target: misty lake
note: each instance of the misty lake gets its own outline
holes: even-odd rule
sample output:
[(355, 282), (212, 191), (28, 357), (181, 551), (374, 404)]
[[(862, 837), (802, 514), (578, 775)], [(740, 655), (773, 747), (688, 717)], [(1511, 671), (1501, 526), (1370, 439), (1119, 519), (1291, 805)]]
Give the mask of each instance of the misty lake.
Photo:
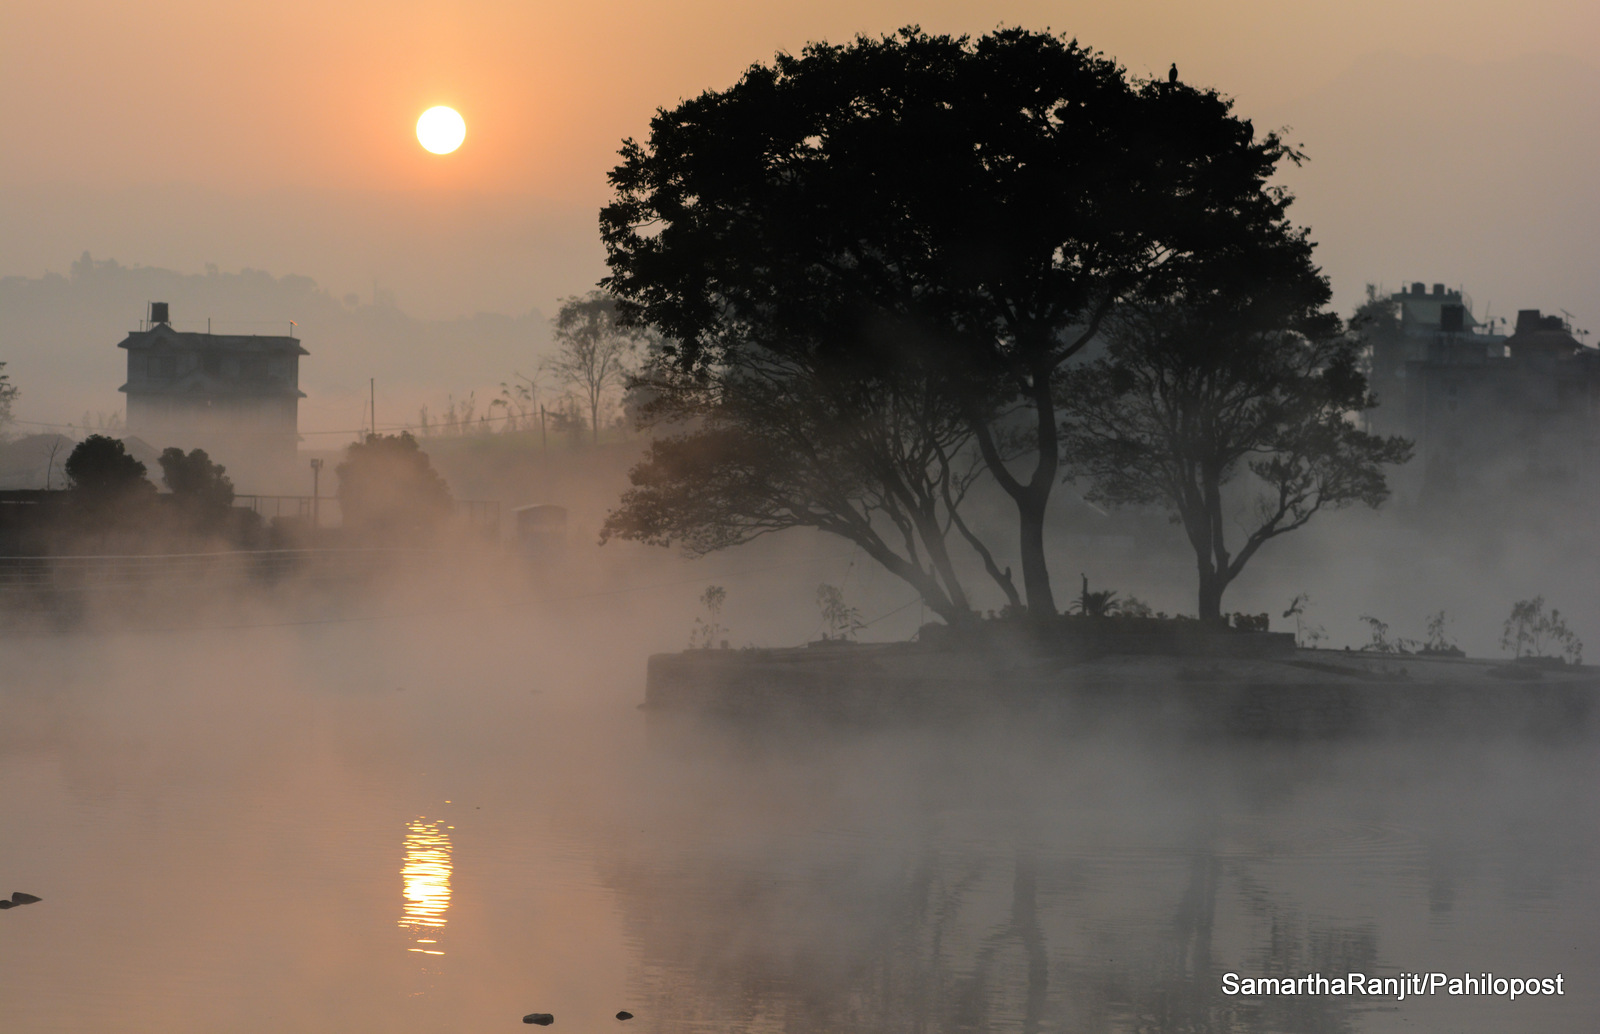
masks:
[[(1477, 1031), (1586, 1029), (1600, 1016), (1600, 798), (1591, 743), (1537, 744), (1507, 738), (1192, 744), (1009, 731), (739, 731), (641, 713), (644, 653), (599, 606), (558, 615), (509, 610), (471, 617), (202, 632), (9, 639), (0, 703), (0, 893), (31, 892), (44, 900), (0, 913), (0, 1029), (10, 1032), (486, 1031), (519, 1029), (525, 1013), (552, 1012), (557, 1030), (740, 1031)], [(1564, 978), (1564, 995), (1538, 998), (1226, 996), (1222, 978), (1421, 972)]]

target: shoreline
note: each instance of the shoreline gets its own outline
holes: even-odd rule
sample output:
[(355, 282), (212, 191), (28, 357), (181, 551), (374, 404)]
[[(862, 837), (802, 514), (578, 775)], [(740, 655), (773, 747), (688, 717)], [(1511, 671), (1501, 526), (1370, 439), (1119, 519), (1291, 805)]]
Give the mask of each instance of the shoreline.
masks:
[(1209, 652), (1035, 652), (896, 643), (743, 650), (697, 650), (649, 657), (643, 709), (758, 722), (806, 721), (859, 726), (946, 724), (1001, 719), (1084, 733), (1119, 728), (1183, 737), (1325, 738), (1386, 734), (1525, 735), (1543, 738), (1584, 735), (1594, 730), (1600, 670), (1585, 666), (1543, 667), (1499, 661), (1281, 647), (1280, 639), (1250, 657)]

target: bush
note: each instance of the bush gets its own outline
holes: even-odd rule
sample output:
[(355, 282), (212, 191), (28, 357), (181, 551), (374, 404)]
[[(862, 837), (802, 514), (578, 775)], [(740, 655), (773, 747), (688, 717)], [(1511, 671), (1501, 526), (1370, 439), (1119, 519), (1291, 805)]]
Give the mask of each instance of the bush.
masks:
[(81, 531), (103, 533), (126, 527), (130, 529), (143, 517), (155, 494), (155, 486), (147, 480), (145, 464), (128, 454), (122, 441), (102, 435), (91, 435), (76, 446), (63, 467), (71, 483), (69, 505)]
[(219, 531), (227, 525), (235, 494), (233, 483), (227, 475), (225, 467), (212, 461), (206, 451), (197, 448), (186, 454), (180, 448), (168, 447), (159, 458), (163, 481), (172, 493), (173, 501), (187, 520), (196, 530)]
[(423, 539), (437, 532), (454, 510), (449, 488), (408, 431), (397, 435), (368, 434), (364, 441), (348, 446), (345, 460), (335, 469), (339, 479), (338, 494), (345, 528), (352, 537), (386, 541)]

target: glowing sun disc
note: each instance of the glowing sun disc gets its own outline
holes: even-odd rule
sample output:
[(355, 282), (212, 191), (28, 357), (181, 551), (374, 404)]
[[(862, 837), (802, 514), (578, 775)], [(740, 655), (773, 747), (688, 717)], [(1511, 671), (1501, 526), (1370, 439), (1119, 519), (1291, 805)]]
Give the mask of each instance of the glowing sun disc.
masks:
[(425, 149), (435, 154), (448, 154), (459, 148), (465, 137), (466, 127), (462, 116), (452, 108), (445, 106), (435, 106), (422, 113), (416, 124), (416, 136)]

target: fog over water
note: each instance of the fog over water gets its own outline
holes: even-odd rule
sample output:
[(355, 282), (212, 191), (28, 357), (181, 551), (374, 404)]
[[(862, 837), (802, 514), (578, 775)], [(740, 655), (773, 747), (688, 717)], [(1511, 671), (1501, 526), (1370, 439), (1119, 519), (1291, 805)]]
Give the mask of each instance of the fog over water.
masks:
[[(563, 1029), (602, 1029), (624, 1008), (647, 1030), (1272, 1030), (1327, 1031), (1574, 1029), (1597, 1013), (1596, 759), (1590, 741), (1543, 743), (1498, 736), (1317, 742), (1184, 742), (1155, 731), (1084, 735), (996, 720), (992, 727), (742, 727), (639, 710), (645, 654), (678, 647), (686, 571), (671, 564), (631, 588), (543, 601), (514, 593), (390, 592), (381, 611), (415, 616), (215, 630), (11, 637), (0, 705), (0, 874), (44, 901), (0, 914), (0, 1003), (6, 1031), (494, 1030), (547, 1010)], [(1241, 999), (1220, 995), (1220, 977), (1420, 971), (1565, 978), (1565, 995), (1551, 998)], [(787, 591), (817, 570), (793, 558), (737, 601)]]
[[(1600, 678), (1598, 351), (1600, 4), (1558, 0), (1020, 3), (413, 4), (63, 0), (5, 5), (0, 23), (0, 237), (0, 505), (0, 810), (0, 966), (0, 1034), (431, 1034), (507, 1030), (549, 1012), (556, 1030), (681, 1034), (1360, 1034), (1592, 1030), (1600, 1016)], [(1032, 391), (994, 396), (992, 354), (963, 369), (927, 359), (971, 338), (959, 297), (1010, 260), (1085, 270), (1167, 198), (1120, 188), (1161, 170), (1152, 141), (1189, 145), (1197, 109), (1164, 105), (1215, 88), (1234, 108), (1195, 138), (1290, 145), (1261, 185), (1316, 245), (1298, 282), (1328, 278), (1328, 311), (1355, 323), (1417, 450), (1378, 509), (1330, 505), (1252, 558), (1220, 605), (1245, 646), (1195, 635), (1197, 543), (1157, 505), (1114, 502), (1039, 466), (1049, 507), (1033, 524), (989, 473), (952, 507), (979, 419), (1023, 472), (1054, 417), (1025, 432)], [(978, 622), (926, 634), (938, 610), (847, 539), (798, 526), (695, 560), (639, 541), (707, 530), (647, 526), (595, 542), (655, 439), (706, 427), (737, 378), (646, 427), (662, 388), (572, 373), (574, 312), (602, 327), (603, 299), (583, 298), (647, 241), (705, 241), (659, 215), (728, 212), (727, 253), (677, 251), (686, 280), (634, 283), (634, 302), (716, 269), (712, 294), (782, 318), (746, 343), (783, 345), (793, 379), (744, 403), (796, 445), (801, 502), (879, 494), (904, 419), (942, 497), (918, 532), (882, 507), (866, 519), (923, 563), (939, 525)], [(755, 107), (684, 152), (706, 177), (683, 197), (653, 199), (627, 234), (598, 232), (658, 125), (813, 40), (858, 44), (909, 26), (976, 38), (1015, 26), (1076, 39), (1120, 63), (1163, 121), (1020, 95), (1049, 148), (1006, 150), (1012, 130), (986, 106), (925, 125), (975, 131), (941, 167), (882, 137)], [(1561, 981), (1561, 995), (1230, 995), (1224, 979), (1417, 974)], [(344, 484), (352, 439), (412, 432), (444, 491), (386, 512)], [(1136, 264), (1200, 289), (1257, 275), (1186, 201)], [(1050, 179), (1129, 127), (1085, 195), (1105, 238), (1002, 250), (994, 227), (1048, 223), (1068, 193)], [(694, 689), (738, 717), (643, 706), (651, 657), (707, 646), (663, 666), (815, 665), (786, 687), (768, 671)], [(295, 423), (273, 431), (255, 400), (210, 444), (137, 409), (185, 383), (269, 399)], [(120, 500), (61, 490), (77, 442), (101, 430), (126, 439), (151, 480)], [(205, 447), (234, 487), (179, 500), (157, 456)], [(1054, 596), (1026, 627), (997, 584), (1041, 554)], [(417, 147), (416, 117), (446, 103), (469, 125), (454, 158)], [(1103, 338), (1023, 379), (1049, 387), (1105, 352), (1126, 309), (1093, 316)], [(870, 175), (792, 180), (856, 134)], [(1112, 276), (1041, 300), (1135, 301), (1148, 287)], [(1261, 512), (1231, 488), (1215, 527), (1238, 548)], [(186, 344), (123, 350), (162, 302)], [(1129, 642), (1108, 648), (1090, 593), (1126, 608)], [(875, 74), (849, 111), (911, 113)], [(1031, 74), (1032, 59), (979, 82), (984, 106)], [(960, 170), (974, 154), (1019, 186), (991, 193)], [(676, 336), (665, 324), (621, 361), (636, 374)], [(749, 197), (824, 203), (763, 224)], [(1537, 645), (1513, 639), (1516, 606), (1550, 616)], [(880, 425), (869, 398), (941, 402)], [(736, 279), (799, 258), (774, 290)], [(720, 491), (702, 478), (673, 501), (689, 511)], [(832, 481), (876, 426), (863, 470)], [(808, 649), (832, 631), (878, 646)], [(809, 233), (860, 210), (848, 233)], [(869, 343), (872, 364), (831, 365)]]

